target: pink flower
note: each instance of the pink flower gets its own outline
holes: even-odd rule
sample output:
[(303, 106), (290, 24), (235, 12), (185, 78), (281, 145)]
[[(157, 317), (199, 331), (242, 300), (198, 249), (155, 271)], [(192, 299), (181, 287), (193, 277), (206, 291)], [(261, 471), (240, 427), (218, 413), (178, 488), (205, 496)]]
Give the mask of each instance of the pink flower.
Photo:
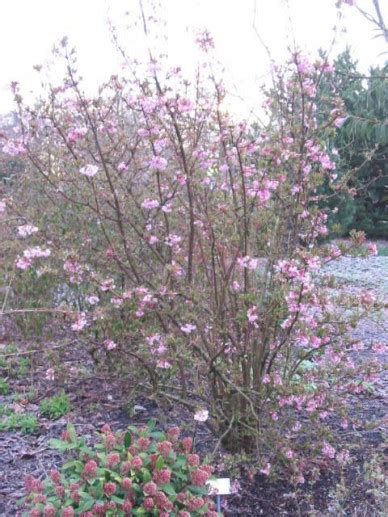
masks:
[(18, 235), (23, 238), (31, 235), (37, 232), (38, 232), (38, 228), (30, 224), (25, 224), (27, 225), (18, 226)]
[(149, 210), (154, 209), (159, 207), (159, 203), (157, 200), (153, 200), (148, 198), (146, 198), (143, 202), (141, 206), (146, 209)]
[(159, 368), (164, 369), (168, 369), (172, 367), (171, 363), (169, 361), (165, 360), (157, 360), (156, 366)]
[(105, 483), (103, 488), (104, 492), (107, 496), (109, 496), (113, 495), (116, 491), (116, 484), (112, 482), (109, 482)]
[(247, 312), (248, 321), (251, 323), (253, 323), (257, 321), (258, 320), (257, 307), (254, 306), (254, 307), (249, 308)]
[(2, 149), (3, 152), (11, 156), (17, 156), (25, 152), (26, 150), (25, 146), (22, 141), (18, 140), (8, 140)]
[(183, 448), (185, 452), (190, 452), (192, 448), (193, 442), (192, 438), (190, 437), (186, 437), (182, 439), (182, 448)]
[(50, 478), (55, 484), (59, 484), (61, 480), (60, 473), (58, 470), (55, 469), (51, 469), (49, 473)]
[(51, 250), (47, 248), (43, 250), (43, 249), (38, 246), (37, 246), (30, 248), (26, 249), (23, 253), (24, 257), (31, 260), (31, 259), (38, 258), (46, 258), (50, 256), (51, 254)]
[(367, 250), (370, 255), (377, 255), (378, 253), (378, 249), (376, 244), (374, 243), (369, 243), (367, 247)]
[(194, 466), (199, 466), (200, 462), (200, 459), (198, 455), (196, 454), (189, 454), (187, 458), (187, 461), (189, 465)]
[(84, 313), (80, 313), (77, 318), (77, 319), (71, 326), (72, 330), (75, 331), (80, 331), (84, 329), (87, 325), (87, 321), (86, 316)]
[(194, 416), (194, 420), (202, 423), (207, 421), (209, 417), (209, 411), (207, 410), (201, 409), (196, 412)]
[(43, 492), (43, 488), (44, 490), (43, 484), (40, 480), (36, 478), (31, 475), (27, 475), (24, 480), (24, 484), (26, 489), (28, 493), (39, 493)]
[(101, 291), (106, 292), (107, 292), (115, 288), (114, 280), (112, 279), (105, 279), (107, 280), (103, 280), (100, 284), (100, 287)]
[(337, 453), (336, 458), (339, 463), (344, 465), (344, 464), (348, 463), (350, 456), (350, 454), (348, 450), (347, 449), (343, 449), (343, 450)]
[(233, 281), (232, 284), (232, 290), (237, 293), (237, 292), (241, 291), (241, 286), (238, 281)]
[(53, 381), (55, 378), (55, 373), (53, 368), (50, 368), (46, 370), (46, 373), (45, 378), (48, 380)]
[(244, 256), (246, 257), (240, 257), (237, 261), (238, 265), (243, 268), (246, 268), (250, 270), (256, 270), (259, 264), (259, 260), (248, 256)]
[(117, 169), (120, 173), (121, 172), (128, 170), (128, 166), (123, 162), (120, 162), (117, 167)]
[(123, 502), (122, 510), (127, 513), (125, 514), (130, 514), (131, 511), (133, 507), (131, 500), (127, 499)]
[(86, 297), (86, 301), (91, 305), (96, 305), (99, 301), (99, 297), (95, 295), (91, 295), (91, 296)]
[(143, 486), (143, 493), (149, 496), (155, 496), (158, 490), (157, 484), (151, 481), (150, 481)]
[(25, 270), (29, 268), (32, 264), (32, 261), (29, 259), (24, 257), (20, 257), (16, 262), (16, 266), (18, 269)]
[(120, 455), (117, 453), (112, 453), (108, 455), (106, 459), (106, 465), (110, 468), (112, 468), (116, 466), (120, 461)]
[(168, 441), (164, 441), (157, 444), (157, 451), (165, 458), (167, 458), (172, 450), (173, 448), (172, 443)]
[(68, 131), (67, 136), (69, 143), (75, 143), (79, 140), (83, 138), (87, 134), (88, 130), (86, 127), (75, 127), (71, 129)]
[(214, 48), (214, 42), (213, 38), (208, 30), (203, 30), (198, 33), (195, 41), (198, 45), (203, 52), (207, 52), (210, 50)]
[(105, 339), (103, 343), (105, 348), (109, 351), (114, 350), (117, 346), (117, 345), (113, 340)]
[(167, 160), (160, 156), (154, 156), (150, 162), (149, 163), (150, 168), (156, 170), (162, 171), (166, 170), (167, 166)]
[(204, 486), (208, 480), (210, 476), (210, 474), (206, 471), (202, 469), (198, 469), (191, 472), (191, 480), (194, 486)]
[(65, 508), (61, 513), (61, 517), (74, 517), (74, 511), (72, 507), (67, 507), (69, 508)]
[(192, 332), (196, 330), (196, 326), (191, 324), (186, 324), (180, 327), (180, 328), (183, 333), (187, 334), (187, 335), (192, 333)]
[(151, 235), (148, 240), (150, 244), (151, 245), (153, 245), (160, 241), (159, 240), (157, 236), (153, 235)]
[(179, 235), (174, 234), (170, 234), (166, 237), (165, 241), (166, 245), (170, 246), (171, 247), (178, 246), (182, 239)]
[(162, 469), (158, 471), (154, 471), (153, 478), (156, 484), (159, 485), (167, 484), (170, 482), (171, 476), (171, 471), (167, 469)]
[(90, 164), (88, 164), (80, 169), (80, 173), (88, 177), (92, 177), (96, 175), (98, 171), (98, 167), (94, 165)]
[(384, 342), (380, 342), (372, 345), (372, 349), (375, 353), (382, 354), (387, 352), (388, 348), (388, 346), (383, 343)]
[(322, 453), (327, 457), (331, 459), (332, 459), (335, 457), (336, 449), (329, 444), (328, 442), (324, 442), (322, 449)]
[(96, 477), (98, 467), (96, 462), (93, 460), (88, 460), (85, 465), (83, 469), (83, 476), (84, 476), (89, 479), (92, 479)]
[(366, 291), (362, 293), (361, 292), (360, 299), (361, 303), (365, 308), (369, 308), (372, 307), (375, 301), (375, 297), (373, 293), (371, 292)]
[(143, 503), (144, 509), (149, 512), (151, 512), (154, 507), (154, 501), (152, 497), (149, 497), (145, 499)]
[(335, 119), (334, 124), (337, 128), (341, 128), (348, 118), (347, 116), (343, 117), (339, 117)]
[(121, 482), (121, 488), (125, 491), (127, 492), (131, 490), (132, 486), (132, 480), (129, 478), (123, 478)]
[(131, 462), (131, 468), (133, 468), (135, 470), (139, 470), (141, 469), (143, 465), (143, 461), (142, 461), (141, 457), (137, 456), (133, 458)]
[(260, 470), (261, 473), (267, 476), (269, 475), (271, 468), (271, 463), (267, 462), (269, 463), (266, 463), (264, 467)]
[(179, 427), (175, 426), (170, 428), (169, 428), (166, 433), (168, 438), (173, 442), (176, 442), (180, 435), (180, 431)]

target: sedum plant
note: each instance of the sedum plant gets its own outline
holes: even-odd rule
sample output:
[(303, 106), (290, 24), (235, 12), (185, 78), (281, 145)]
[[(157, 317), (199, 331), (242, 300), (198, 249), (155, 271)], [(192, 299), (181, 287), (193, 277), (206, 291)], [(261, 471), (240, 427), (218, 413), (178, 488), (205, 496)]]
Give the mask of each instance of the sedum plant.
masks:
[(108, 425), (103, 425), (99, 442), (92, 447), (87, 446), (84, 438), (78, 438), (71, 426), (63, 433), (62, 440), (52, 440), (52, 445), (59, 450), (71, 454), (72, 459), (63, 465), (61, 472), (53, 470), (44, 482), (30, 476), (26, 480), (27, 496), (26, 503), (31, 509), (23, 515), (31, 517), (69, 517), (78, 515), (86, 517), (98, 515), (124, 516), (128, 515), (149, 517), (154, 516), (164, 517), (171, 516), (181, 517), (198, 516), (217, 517), (212, 500), (208, 497), (206, 483), (212, 472), (212, 467), (202, 464), (198, 455), (192, 452), (193, 440), (189, 437), (180, 438), (180, 429), (172, 426), (165, 434), (154, 430), (155, 421), (151, 421), (148, 426), (143, 428), (129, 427), (127, 432), (114, 434)]

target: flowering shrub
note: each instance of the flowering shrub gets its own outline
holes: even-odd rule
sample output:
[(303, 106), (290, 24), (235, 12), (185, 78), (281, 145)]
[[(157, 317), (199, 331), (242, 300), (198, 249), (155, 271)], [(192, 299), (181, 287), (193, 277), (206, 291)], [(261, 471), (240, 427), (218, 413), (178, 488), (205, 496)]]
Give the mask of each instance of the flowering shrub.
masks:
[[(361, 234), (354, 233), (351, 245), (322, 245), (327, 232), (328, 209), (320, 209), (319, 187), (325, 184), (334, 192), (346, 187), (346, 181), (335, 176), (335, 153), (326, 143), (345, 115), (341, 101), (332, 93), (317, 99), (318, 85), (324, 75), (329, 89), (333, 68), (325, 59), (313, 62), (296, 52), (284, 67), (273, 68), (274, 86), (267, 93), (265, 106), (270, 124), (258, 131), (229, 115), (225, 108), (226, 91), (215, 75), (189, 83), (178, 69), (158, 69), (152, 57), (145, 77), (128, 57), (126, 74), (112, 77), (94, 100), (83, 93), (74, 53), (64, 41), (56, 52), (65, 59), (67, 74), (63, 84), (48, 87), (47, 97), (33, 107), (26, 106), (16, 84), (14, 88), (19, 111), (20, 131), (4, 150), (22, 156), (28, 163), (23, 182), (4, 200), (5, 212), (23, 228), (13, 241), (16, 256), (9, 275), (49, 274), (57, 278), (57, 290), (51, 301), (54, 310), (67, 311), (70, 328), (89, 349), (95, 361), (113, 369), (116, 375), (130, 376), (144, 393), (197, 410), (199, 406), (209, 413), (205, 423), (230, 450), (256, 450), (260, 466), (267, 475), (276, 459), (289, 466), (295, 482), (304, 482), (304, 474), (318, 465), (338, 457), (330, 447), (330, 427), (336, 414), (344, 426), (350, 425), (345, 413), (347, 399), (363, 392), (377, 369), (371, 361), (366, 372), (352, 360), (353, 344), (348, 332), (377, 304), (368, 294), (358, 298), (336, 295), (325, 285), (321, 271), (327, 263), (354, 249), (366, 255)], [(204, 69), (213, 44), (208, 32), (198, 41), (205, 54)], [(44, 204), (25, 203), (33, 195), (45, 200)]]
[(51, 470), (48, 478), (43, 482), (30, 476), (26, 478), (26, 487), (28, 494), (26, 501), (31, 510), (25, 515), (33, 517), (43, 516), (48, 517), (81, 515), (85, 517), (100, 515), (113, 515), (118, 516), (133, 515), (166, 517), (173, 514), (180, 517), (199, 516), (216, 517), (218, 513), (213, 510), (214, 504), (207, 495), (208, 491), (206, 484), (212, 473), (212, 467), (201, 463), (198, 455), (192, 452), (192, 439), (188, 437), (180, 438), (180, 429), (174, 426), (164, 433), (154, 431), (154, 422), (150, 422), (147, 427), (139, 429), (130, 427), (128, 432), (114, 434), (108, 425), (103, 426), (99, 443), (92, 447), (88, 447), (83, 438), (78, 438), (71, 427), (63, 433), (62, 440), (52, 440), (52, 445), (62, 451), (70, 451), (74, 458), (65, 464), (61, 471)]

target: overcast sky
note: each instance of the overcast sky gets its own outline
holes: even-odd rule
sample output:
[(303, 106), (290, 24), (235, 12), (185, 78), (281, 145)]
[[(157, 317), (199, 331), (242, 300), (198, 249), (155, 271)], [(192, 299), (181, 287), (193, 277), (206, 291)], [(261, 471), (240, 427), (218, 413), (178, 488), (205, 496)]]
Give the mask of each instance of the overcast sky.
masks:
[[(167, 22), (168, 52), (172, 63), (182, 64), (189, 68), (195, 60), (192, 31), (198, 28), (207, 27), (213, 35), (217, 46), (217, 55), (226, 68), (230, 88), (253, 103), (258, 86), (269, 71), (268, 57), (253, 28), (253, 20), (261, 37), (276, 60), (285, 59), (287, 46), (295, 40), (297, 45), (313, 55), (319, 47), (328, 48), (333, 38), (333, 28), (337, 22), (334, 0), (220, 0), (161, 0)], [(24, 90), (36, 90), (36, 74), (32, 69), (33, 65), (41, 63), (50, 57), (52, 45), (66, 34), (77, 50), (86, 88), (90, 90), (119, 69), (120, 60), (111, 44), (107, 21), (108, 16), (118, 26), (122, 25), (124, 11), (136, 9), (139, 0), (0, 0), (0, 113), (12, 109), (12, 97), (9, 92), (9, 83), (13, 80), (20, 81)], [(372, 25), (365, 21), (353, 7), (343, 6), (344, 18), (341, 24), (347, 27), (347, 33), (339, 32), (334, 54), (350, 45), (359, 61), (361, 69), (366, 71), (370, 65), (384, 62), (388, 55), (380, 55), (387, 48), (381, 38), (373, 39)], [(372, 0), (358, 0), (359, 5), (367, 10), (372, 11)], [(388, 18), (388, 0), (381, 1)], [(126, 43), (137, 46), (137, 40), (128, 39)]]

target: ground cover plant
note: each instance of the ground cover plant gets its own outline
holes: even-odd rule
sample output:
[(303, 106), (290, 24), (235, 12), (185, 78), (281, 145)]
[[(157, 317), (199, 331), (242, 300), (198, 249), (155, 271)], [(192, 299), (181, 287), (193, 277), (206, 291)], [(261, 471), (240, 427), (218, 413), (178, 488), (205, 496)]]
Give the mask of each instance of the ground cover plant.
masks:
[[(351, 411), (358, 400), (370, 394), (381, 367), (375, 359), (359, 362), (353, 358), (365, 345), (351, 333), (363, 320), (379, 313), (384, 305), (366, 287), (356, 293), (333, 288), (321, 271), (346, 256), (374, 257), (378, 250), (361, 232), (351, 231), (349, 240), (336, 243), (326, 241), (330, 217), (336, 213), (335, 196), (350, 193), (351, 174), (337, 175), (338, 151), (330, 144), (347, 116), (333, 68), (326, 54), (312, 61), (296, 49), (283, 66), (273, 66), (273, 85), (265, 91), (268, 124), (257, 129), (227, 113), (223, 80), (212, 61), (213, 37), (205, 30), (196, 38), (203, 55), (195, 80), (188, 80), (179, 69), (169, 69), (151, 49), (144, 65), (131, 60), (112, 33), (126, 63), (122, 71), (103, 85), (94, 99), (84, 92), (75, 53), (64, 38), (54, 51), (66, 74), (61, 84), (44, 84), (41, 100), (30, 106), (23, 98), (21, 87), (13, 84), (19, 125), (13, 137), (4, 137), (2, 151), (23, 161), (23, 170), (12, 176), (0, 206), (6, 220), (7, 261), (3, 276), (7, 289), (2, 312), (25, 339), (37, 338), (27, 357), (19, 357), (17, 347), (6, 350), (1, 368), (11, 377), (24, 377), (32, 370), (37, 352), (46, 354), (44, 380), (64, 385), (71, 376), (105, 375), (112, 383), (121, 382), (117, 398), (125, 396), (129, 405), (139, 397), (154, 401), (162, 409), (172, 405), (188, 411), (212, 433), (212, 454), (224, 451), (264, 477), (287, 476), (293, 486), (302, 486), (333, 468), (344, 469), (351, 453), (335, 434), (357, 425)], [(105, 504), (125, 505), (125, 493), (109, 468), (98, 466), (107, 458), (81, 443), (78, 458), (65, 468), (66, 485), (82, 480), (82, 494), (64, 503), (55, 494), (55, 480), (45, 488), (37, 481), (31, 482), (34, 511), (55, 515), (64, 506), (88, 513), (94, 504), (103, 505), (105, 514), (117, 511)], [(65, 391), (37, 401), (41, 415), (54, 420), (69, 414), (70, 403)], [(140, 514), (154, 509), (141, 490), (131, 495), (129, 503)], [(20, 425), (20, 416), (5, 409), (1, 426), (34, 430), (34, 425)], [(82, 477), (83, 468), (97, 457), (99, 461), (91, 484)], [(175, 464), (177, 479), (186, 482), (190, 468), (184, 463)], [(132, 483), (139, 485), (150, 482), (147, 474), (134, 468)], [(82, 361), (74, 367), (65, 361), (66, 354), (81, 350)], [(152, 30), (154, 19), (141, 12), (145, 36)], [(115, 458), (122, 462), (129, 449), (118, 440)], [(195, 511), (179, 500), (181, 516)], [(375, 341), (372, 351), (383, 354), (386, 345)], [(8, 384), (1, 384), (0, 391), (8, 397)], [(198, 511), (213, 514), (204, 502)], [(176, 496), (167, 489), (163, 500)], [(104, 479), (113, 493), (104, 492)], [(59, 335), (60, 339), (51, 347), (47, 344)]]
[(62, 440), (52, 440), (52, 445), (62, 451), (70, 451), (74, 457), (64, 464), (61, 473), (57, 470), (50, 471), (49, 478), (43, 483), (38, 479), (31, 477), (27, 478), (26, 483), (29, 494), (27, 499), (33, 509), (25, 514), (33, 517), (42, 515), (54, 517), (58, 515), (69, 517), (76, 515), (121, 515), (156, 516), (166, 517), (172, 515), (183, 517), (202, 515), (209, 517), (217, 517), (212, 499), (208, 497), (206, 483), (210, 478), (213, 470), (211, 466), (201, 464), (199, 456), (193, 452), (193, 439), (188, 436), (180, 438), (180, 428), (171, 427), (165, 434), (154, 430), (155, 421), (151, 421), (143, 428), (130, 427), (127, 432), (114, 434), (108, 424), (103, 426), (99, 442), (92, 447), (87, 445), (83, 438), (78, 438), (73, 427), (69, 427), (63, 434)]

